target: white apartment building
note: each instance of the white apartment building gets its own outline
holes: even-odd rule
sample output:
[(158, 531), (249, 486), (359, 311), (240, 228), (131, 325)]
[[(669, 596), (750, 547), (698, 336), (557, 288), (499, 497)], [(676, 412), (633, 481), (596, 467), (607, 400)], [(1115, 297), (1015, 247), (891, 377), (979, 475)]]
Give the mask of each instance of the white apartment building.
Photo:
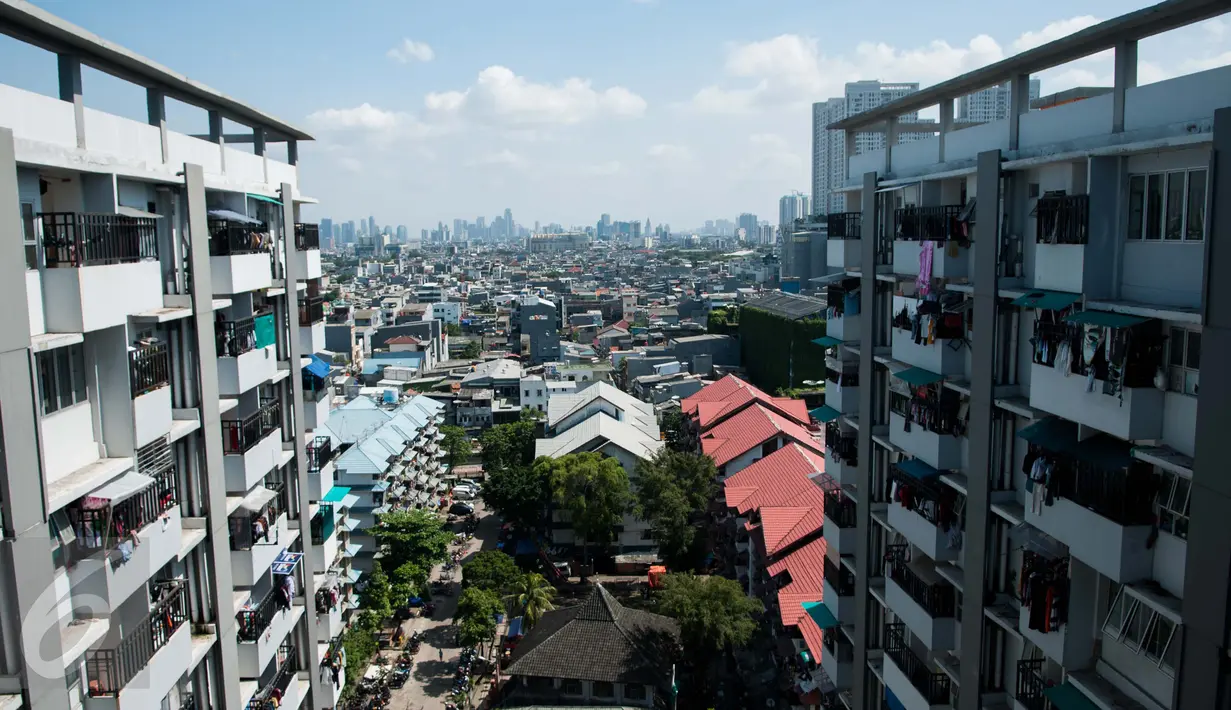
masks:
[[(318, 285), (321, 272), (317, 227), (299, 223), (298, 145), (311, 136), (278, 119), (120, 48), (21, 0), (1, 1), (0, 32), (57, 54), (59, 91), (51, 97), (0, 84), (0, 224), (6, 324), (0, 354), (0, 424), (4, 439), (0, 485), (0, 694), (6, 707), (53, 709), (265, 708), (277, 696), (283, 709), (335, 706), (342, 686), (319, 682), (318, 666), (340, 631), (314, 622), (318, 551), (302, 533), (316, 506), (310, 486), (309, 424), (321, 400), (304, 401), (303, 357), (324, 347)], [(96, 110), (81, 86), (85, 66), (144, 88), (148, 121), (136, 121)], [(167, 130), (166, 97), (200, 108), (210, 127), (204, 139)], [(223, 117), (246, 133), (223, 134)], [(246, 141), (246, 151), (226, 145)]]
[[(960, 97), (957, 102), (956, 121), (968, 123), (983, 123), (1001, 120), (1008, 116), (1010, 101), (1010, 83), (1006, 82)], [(1028, 84), (1030, 101), (1040, 98), (1040, 80), (1031, 78)]]
[(457, 302), (437, 302), (430, 305), (430, 309), (427, 314), (428, 319), (435, 319), (443, 321), (445, 324), (460, 325), (461, 311), (461, 303)]
[(798, 192), (781, 197), (779, 204), (779, 234), (784, 238), (789, 235), (796, 219), (811, 215), (809, 208), (809, 197)]
[[(1218, 364), (1226, 362), (1231, 303), (1217, 275), (1231, 271), (1231, 213), (1218, 209), (1231, 183), (1231, 67), (1224, 66), (1138, 86), (1137, 42), (1229, 11), (1225, 3), (1173, 0), (1126, 15), (831, 125), (833, 131), (887, 133), (884, 149), (850, 156), (840, 190), (857, 212), (828, 215), (830, 232), (845, 224), (848, 239), (828, 241), (829, 303), (826, 406), (815, 412), (826, 428), (826, 536), (830, 562), (854, 577), (823, 602), (842, 623), (827, 631), (825, 667), (849, 709), (1103, 708), (1169, 710), (1225, 707), (1231, 495), (1219, 457), (1231, 406)], [(1114, 86), (1029, 111), (1030, 74), (1104, 51), (1114, 53)], [(963, 128), (952, 125), (953, 103), (977, 87), (1007, 83), (1010, 101), (1006, 118)], [(908, 144), (895, 144), (896, 116), (940, 106), (942, 133)], [(1198, 389), (1203, 357), (1207, 390)]]

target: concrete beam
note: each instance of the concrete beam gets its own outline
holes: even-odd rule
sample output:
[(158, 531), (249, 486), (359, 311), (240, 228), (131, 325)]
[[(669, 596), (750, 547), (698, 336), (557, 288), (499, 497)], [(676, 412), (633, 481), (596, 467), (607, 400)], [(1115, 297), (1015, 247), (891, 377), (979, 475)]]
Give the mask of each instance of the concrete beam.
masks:
[(86, 145), (81, 65), (81, 61), (77, 56), (66, 54), (58, 54), (57, 61), (59, 92), (59, 99), (73, 104), (75, 121), (77, 144), (78, 148), (85, 149)]
[(1124, 130), (1124, 123), (1126, 92), (1137, 86), (1138, 64), (1138, 46), (1135, 40), (1119, 42), (1115, 47), (1114, 54), (1113, 101), (1113, 111), (1111, 132), (1121, 134)]

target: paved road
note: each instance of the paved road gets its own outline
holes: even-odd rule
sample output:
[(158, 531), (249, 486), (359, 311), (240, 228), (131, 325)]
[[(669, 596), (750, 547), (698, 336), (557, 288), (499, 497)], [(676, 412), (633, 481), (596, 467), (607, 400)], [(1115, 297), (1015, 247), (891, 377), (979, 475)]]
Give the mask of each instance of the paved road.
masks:
[[(415, 659), (411, 677), (404, 687), (394, 691), (389, 710), (443, 710), (452, 688), (454, 674), (461, 650), (456, 641), (452, 620), (460, 587), (460, 571), (454, 574), (453, 595), (435, 598), (437, 608), (433, 619), (413, 618), (403, 623), (408, 635), (416, 631), (420, 632), (423, 643)], [(499, 533), (499, 519), (484, 510), (481, 503), (476, 503), (476, 513), (480, 517), (475, 537), (463, 549), (463, 562), (480, 550), (495, 548)], [(439, 578), (442, 567), (438, 566), (433, 570), (432, 579)], [(482, 693), (475, 692), (476, 703)]]

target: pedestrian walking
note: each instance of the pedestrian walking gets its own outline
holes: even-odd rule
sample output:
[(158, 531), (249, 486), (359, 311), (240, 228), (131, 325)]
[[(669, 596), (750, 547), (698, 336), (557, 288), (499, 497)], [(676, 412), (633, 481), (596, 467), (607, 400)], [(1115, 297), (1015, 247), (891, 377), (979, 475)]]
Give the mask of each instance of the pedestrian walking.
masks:
[(443, 649), (438, 649), (438, 654), (440, 662), (441, 661), (443, 661)]

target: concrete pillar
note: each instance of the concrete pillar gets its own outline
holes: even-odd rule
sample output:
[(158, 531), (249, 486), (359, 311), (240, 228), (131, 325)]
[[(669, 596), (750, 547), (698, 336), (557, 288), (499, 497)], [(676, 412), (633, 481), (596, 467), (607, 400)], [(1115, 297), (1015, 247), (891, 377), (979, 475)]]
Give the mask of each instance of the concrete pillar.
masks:
[(873, 454), (872, 430), (875, 395), (873, 387), (875, 368), (874, 356), (876, 304), (876, 206), (877, 172), (864, 174), (861, 196), (862, 203), (861, 254), (862, 264), (861, 281), (862, 307), (859, 315), (862, 338), (860, 343), (859, 366), (860, 387), (859, 392), (861, 426), (857, 433), (859, 467), (855, 476), (858, 495), (856, 507), (857, 540), (856, 544), (855, 625), (852, 692), (853, 708), (874, 707), (867, 696), (867, 663), (869, 647), (880, 647), (880, 639), (868, 639), (870, 611), (869, 605), (875, 603), (869, 592), (869, 579), (879, 561), (872, 561), (870, 540), (872, 480), (871, 473)]
[(217, 634), (216, 692), (224, 707), (240, 708), (237, 627), (234, 611), (234, 594), (229, 545), (230, 535), (227, 512), (216, 352), (205, 189), (203, 171), (200, 165), (184, 164), (184, 174), (190, 241), (189, 259), (193, 276), (191, 288), (197, 353), (199, 358), (198, 385), (202, 445), (207, 489), (201, 495), (207, 503), (207, 528), (210, 535), (201, 547), (209, 569), (210, 589), (204, 591), (212, 597), (214, 608), (218, 610), (216, 622)]
[(1138, 45), (1136, 40), (1117, 42), (1114, 51), (1113, 90), (1113, 116), (1111, 129), (1113, 133), (1124, 132), (1124, 121), (1125, 99), (1127, 90), (1137, 87), (1138, 57)]
[(298, 144), (296, 139), (287, 139), (287, 160), (290, 165), (297, 165), (298, 161)]
[(310, 697), (316, 699), (320, 682), (317, 670), (317, 645), (320, 641), (312, 604), (317, 590), (311, 545), (309, 512), (310, 508), (304, 407), (303, 382), (300, 373), (300, 359), (303, 355), (299, 334), (298, 303), (298, 281), (307, 279), (301, 268), (304, 263), (299, 257), (294, 237), (295, 214), (292, 185), (283, 182), (280, 187), (283, 210), (284, 235), (282, 241), (285, 246), (285, 282), (289, 327), (288, 355), (290, 362), (291, 375), (288, 379), (290, 385), (295, 459), (293, 467), (298, 495), (297, 507), (300, 513), (299, 526), (304, 555), (300, 563), (304, 578), (304, 597), (307, 608), (301, 623), (305, 648), (300, 651), (301, 657), (307, 659), (311, 689)]
[(899, 134), (897, 117), (887, 120), (884, 135), (884, 170), (885, 174), (890, 174), (893, 172), (892, 165), (892, 154), (894, 146), (897, 145)]
[[(31, 353), (24, 251), (19, 239), (0, 240), (0, 288), (6, 307), (0, 317), (5, 326), (0, 329), (0, 432), (0, 505), (3, 511), (4, 537), (0, 549), (0, 675), (19, 677), (25, 693), (25, 705), (33, 710), (67, 710), (69, 702), (63, 678), (62, 651), (53, 580), (54, 573), (42, 475), (39, 409), (35, 397), (33, 358)], [(11, 129), (0, 127), (0, 234), (21, 234), (14, 141)]]
[(264, 156), (266, 149), (266, 130), (262, 127), (253, 127), (253, 151), (255, 155)]
[[(1174, 706), (1178, 710), (1192, 710), (1231, 707), (1231, 666), (1228, 633), (1231, 580), (1231, 528), (1226, 522), (1231, 513), (1231, 477), (1226, 476), (1221, 458), (1228, 425), (1231, 421), (1231, 371), (1218, 366), (1206, 369), (1206, 388), (1199, 393), (1183, 607), (1183, 645)], [(1231, 279), (1210, 277), (1215, 274), (1226, 274), (1231, 267), (1231, 210), (1214, 210), (1209, 217), (1210, 229), (1206, 246), (1203, 309), (1202, 353), (1207, 362), (1218, 363), (1231, 359)], [(1231, 108), (1222, 108), (1214, 116), (1211, 205), (1224, 204), (1231, 199)]]
[(952, 99), (944, 99), (940, 105), (938, 162), (943, 164), (946, 160), (946, 135), (953, 130), (954, 118), (954, 109)]
[(85, 149), (86, 145), (83, 96), (81, 66), (80, 59), (74, 55), (58, 54), (57, 59), (59, 90), (59, 99), (74, 104), (74, 110), (77, 144), (78, 148)]
[(169, 162), (170, 156), (168, 145), (166, 114), (166, 104), (165, 95), (160, 89), (152, 88), (147, 88), (147, 105), (148, 121), (150, 125), (158, 127), (160, 131), (161, 147), (163, 162)]
[[(983, 688), (980, 676), (983, 665), (975, 660), (983, 657), (985, 576), (990, 514), (990, 473), (993, 469), (992, 450), (994, 394), (994, 364), (996, 353), (998, 227), (1000, 223), (1000, 150), (980, 152), (977, 162), (976, 244), (974, 258), (974, 289), (971, 315), (977, 336), (972, 341), (972, 366), (968, 440), (969, 454), (966, 505), (966, 534), (962, 552), (964, 573), (960, 646), (963, 658), (971, 660), (960, 665), (961, 688)], [(980, 710), (982, 706), (980, 692), (962, 693), (957, 710)]]
[(223, 172), (225, 172), (225, 136), (223, 128), (223, 118), (220, 112), (216, 110), (211, 110), (208, 112), (209, 132), (209, 141), (219, 144), (220, 161), (220, 165)]
[(1021, 74), (1015, 76), (1010, 82), (1009, 131), (1009, 151), (1019, 150), (1020, 122), (1020, 116), (1028, 111), (1030, 102), (1029, 93), (1029, 75)]

